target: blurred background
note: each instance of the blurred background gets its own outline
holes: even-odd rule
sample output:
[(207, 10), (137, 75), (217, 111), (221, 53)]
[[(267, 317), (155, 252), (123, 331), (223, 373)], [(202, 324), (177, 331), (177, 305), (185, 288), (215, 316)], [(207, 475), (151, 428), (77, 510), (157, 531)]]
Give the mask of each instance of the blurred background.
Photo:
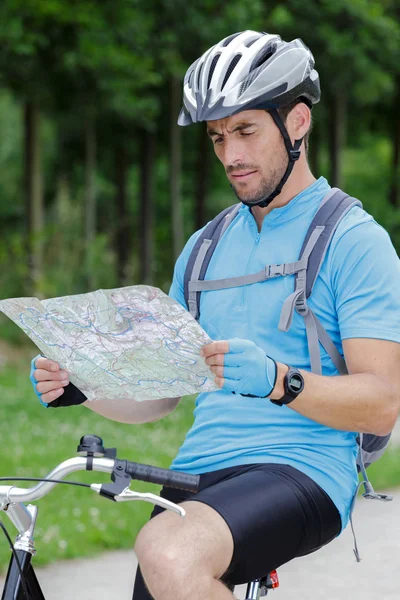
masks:
[[(321, 79), (322, 101), (313, 111), (314, 127), (310, 140), (309, 160), (315, 177), (322, 175), (358, 198), (390, 234), (398, 251), (400, 242), (400, 0), (189, 0), (0, 0), (0, 298), (27, 296), (49, 297), (81, 293), (96, 289), (147, 283), (168, 291), (175, 261), (187, 238), (226, 206), (235, 202), (222, 168), (218, 164), (202, 124), (182, 129), (175, 124), (181, 105), (182, 80), (187, 67), (211, 45), (233, 32), (249, 29), (278, 33), (286, 40), (300, 37), (312, 50)], [(159, 423), (135, 427), (109, 422), (80, 407), (64, 411), (44, 411), (33, 394), (28, 378), (30, 358), (38, 353), (13, 323), (0, 317), (0, 438), (2, 442), (0, 475), (44, 475), (53, 465), (74, 453), (80, 435), (91, 432), (104, 436), (106, 445), (116, 445), (126, 457), (167, 466), (190, 425), (193, 399), (186, 399), (177, 411)], [(111, 506), (82, 492), (63, 488), (44, 500), (38, 533), (39, 561), (92, 553), (106, 547), (132, 546), (134, 534), (149, 512), (147, 507)], [(377, 469), (378, 487), (400, 484), (400, 453), (394, 447)], [(5, 567), (9, 554), (5, 543), (0, 545), (0, 570)]]
[(310, 142), (310, 162), (315, 176), (326, 175), (332, 185), (343, 186), (348, 193), (356, 195), (391, 234), (395, 244), (399, 246), (400, 162), (400, 5), (398, 0), (285, 0), (270, 2), (263, 0), (119, 0), (2, 0), (0, 10), (0, 281), (1, 297), (37, 294), (45, 297), (78, 293), (102, 287), (147, 283), (168, 289), (174, 261), (189, 236), (225, 206), (236, 201), (206, 136), (204, 123), (183, 129), (175, 125), (181, 104), (182, 79), (188, 66), (208, 47), (232, 32), (249, 29), (277, 32), (286, 40), (300, 37), (313, 51), (322, 86), (322, 101), (314, 110), (314, 127)]

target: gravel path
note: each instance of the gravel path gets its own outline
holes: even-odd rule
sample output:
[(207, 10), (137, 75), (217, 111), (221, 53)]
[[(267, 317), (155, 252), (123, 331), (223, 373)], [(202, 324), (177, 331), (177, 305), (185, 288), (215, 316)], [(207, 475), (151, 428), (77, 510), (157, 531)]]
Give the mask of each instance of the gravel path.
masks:
[[(352, 600), (400, 600), (400, 488), (392, 492), (395, 501), (386, 503), (362, 499), (357, 500), (354, 521), (362, 562), (357, 564), (352, 553), (353, 543), (350, 527), (336, 540), (313, 555), (294, 560), (279, 569), (280, 588), (267, 596), (273, 600), (337, 600), (345, 596)], [(83, 559), (61, 562), (36, 571), (47, 600), (65, 600), (85, 598), (85, 600), (131, 600), (136, 559), (132, 550), (107, 553), (93, 559)], [(245, 598), (245, 586), (236, 589), (237, 598)], [(400, 425), (396, 431), (393, 443), (400, 443)], [(3, 587), (4, 579), (0, 578), (0, 591)]]

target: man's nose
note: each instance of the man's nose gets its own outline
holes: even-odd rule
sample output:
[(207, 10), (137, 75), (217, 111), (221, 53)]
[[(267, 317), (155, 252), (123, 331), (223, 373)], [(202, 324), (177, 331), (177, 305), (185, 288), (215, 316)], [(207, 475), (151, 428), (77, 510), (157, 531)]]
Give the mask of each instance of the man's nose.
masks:
[(231, 140), (227, 139), (224, 145), (224, 149), (223, 160), (225, 168), (231, 166), (235, 166), (236, 164), (245, 162), (243, 153), (240, 145), (235, 140)]

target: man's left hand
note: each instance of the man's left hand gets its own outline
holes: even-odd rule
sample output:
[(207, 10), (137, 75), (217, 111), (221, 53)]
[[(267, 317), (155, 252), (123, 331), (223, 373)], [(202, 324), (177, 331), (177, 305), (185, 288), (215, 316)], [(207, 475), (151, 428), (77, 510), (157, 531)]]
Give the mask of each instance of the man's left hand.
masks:
[(210, 367), (212, 372), (216, 375), (215, 382), (218, 386), (228, 391), (239, 394), (257, 397), (269, 397), (275, 385), (277, 373), (277, 367), (275, 361), (268, 356), (265, 352), (252, 341), (235, 338), (233, 339), (213, 342), (203, 347), (200, 353), (205, 359), (206, 364)]

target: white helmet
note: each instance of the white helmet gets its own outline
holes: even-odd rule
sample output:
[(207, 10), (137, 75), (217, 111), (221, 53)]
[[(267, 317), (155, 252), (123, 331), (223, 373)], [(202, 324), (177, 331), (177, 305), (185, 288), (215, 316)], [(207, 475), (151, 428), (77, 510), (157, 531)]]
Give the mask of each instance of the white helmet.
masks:
[(313, 55), (300, 39), (289, 42), (282, 41), (279, 35), (247, 30), (227, 37), (208, 50), (187, 69), (184, 82), (183, 107), (178, 119), (178, 124), (183, 126), (202, 121), (222, 119), (244, 110), (259, 109), (275, 109), (301, 98), (311, 106), (320, 100), (319, 76), (314, 67)]

